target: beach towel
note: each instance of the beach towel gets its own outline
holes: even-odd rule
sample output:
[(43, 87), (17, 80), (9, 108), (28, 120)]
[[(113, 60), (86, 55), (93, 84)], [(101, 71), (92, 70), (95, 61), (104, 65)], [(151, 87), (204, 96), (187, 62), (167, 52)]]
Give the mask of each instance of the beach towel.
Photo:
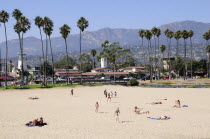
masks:
[(188, 107), (188, 105), (183, 105), (180, 107)]
[[(161, 120), (161, 117), (153, 117), (155, 118), (151, 117), (147, 117), (154, 120)], [(166, 120), (170, 119), (171, 118), (166, 118)]]

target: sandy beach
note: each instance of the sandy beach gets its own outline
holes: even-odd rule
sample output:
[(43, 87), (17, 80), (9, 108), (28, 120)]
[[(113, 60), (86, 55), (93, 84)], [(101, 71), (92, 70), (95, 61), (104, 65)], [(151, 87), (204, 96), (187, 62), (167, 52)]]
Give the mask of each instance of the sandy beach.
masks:
[[(145, 139), (150, 138), (169, 139), (185, 139), (210, 138), (210, 89), (178, 88), (164, 88), (160, 89), (154, 88), (126, 87), (120, 86), (100, 86), (96, 87), (78, 87), (74, 88), (75, 95), (70, 97), (70, 92), (71, 88), (34, 89), (28, 90), (12, 90), (0, 91), (0, 139), (20, 139), (27, 138), (32, 139), (37, 138), (62, 139), (66, 138), (109, 139), (107, 138), (114, 139), (135, 139), (140, 138)], [(48, 125), (41, 127), (26, 127), (25, 124), (31, 120), (42, 117)], [(111, 103), (107, 101), (104, 95), (104, 89), (107, 89), (108, 92), (113, 91), (117, 91), (118, 95), (117, 98), (113, 98)], [(136, 114), (132, 111), (135, 105), (151, 112), (148, 114)], [(190, 107), (184, 108), (172, 108), (176, 99), (180, 100), (182, 105), (186, 104)], [(155, 120), (149, 119), (146, 117), (156, 117), (166, 115), (172, 118), (169, 120)], [(114, 112), (118, 106), (120, 110), (119, 124), (115, 120)], [(99, 113), (95, 113), (95, 104), (97, 100), (99, 103)], [(163, 104), (156, 105), (146, 104), (155, 101), (162, 101)], [(36, 96), (40, 98), (37, 100), (31, 100), (27, 97), (36, 97)]]

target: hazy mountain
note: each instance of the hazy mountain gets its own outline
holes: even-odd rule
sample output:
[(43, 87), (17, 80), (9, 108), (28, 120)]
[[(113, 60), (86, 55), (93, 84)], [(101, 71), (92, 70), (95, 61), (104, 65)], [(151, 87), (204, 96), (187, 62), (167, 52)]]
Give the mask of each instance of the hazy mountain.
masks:
[[(101, 44), (106, 40), (108, 40), (111, 42), (119, 42), (124, 46), (130, 46), (135, 45), (139, 46), (141, 44), (140, 41), (138, 34), (138, 29), (116, 29), (104, 28), (97, 31), (89, 32), (84, 32), (82, 38), (82, 50), (86, 50), (94, 48), (100, 48)], [(196, 44), (204, 44), (205, 42), (202, 37), (202, 34), (210, 29), (210, 23), (204, 23), (192, 21), (184, 21), (180, 22), (176, 22), (160, 26), (159, 28), (162, 30), (162, 34), (160, 38), (160, 43), (162, 44), (166, 44), (166, 39), (164, 34), (164, 30), (168, 28), (169, 29), (173, 31), (186, 29), (184, 30), (192, 30), (194, 31), (194, 35), (192, 39), (193, 43)], [(28, 55), (41, 55), (41, 44), (40, 39), (33, 37), (26, 37), (28, 38), (24, 38), (24, 52)], [(67, 42), (69, 47), (69, 52), (75, 51), (79, 51), (79, 35), (77, 34), (75, 35), (71, 35), (67, 38)], [(64, 52), (65, 50), (64, 42), (63, 38), (59, 37), (54, 37), (56, 38), (52, 38), (52, 44), (54, 53), (60, 52)], [(9, 52), (9, 56), (12, 57), (17, 56), (19, 52), (19, 44), (18, 39), (14, 39), (16, 40), (9, 40), (8, 42)], [(4, 57), (5, 53), (5, 42), (1, 42), (0, 46), (2, 50), (2, 54)], [(171, 45), (175, 45), (175, 41), (173, 40)], [(45, 45), (45, 39), (44, 41), (44, 47)]]

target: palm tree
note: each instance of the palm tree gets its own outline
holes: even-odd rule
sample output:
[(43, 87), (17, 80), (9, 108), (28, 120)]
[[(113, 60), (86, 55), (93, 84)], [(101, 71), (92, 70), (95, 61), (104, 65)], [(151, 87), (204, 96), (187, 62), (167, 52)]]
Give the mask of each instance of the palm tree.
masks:
[(186, 77), (186, 68), (187, 70), (186, 61), (186, 44), (187, 46), (186, 42), (187, 44), (186, 40), (187, 40), (189, 36), (188, 37), (188, 32), (186, 30), (182, 30), (184, 31), (181, 31), (181, 35), (184, 40), (184, 80), (188, 79)]
[(203, 37), (206, 41), (206, 45), (209, 45), (210, 33), (210, 32), (207, 32), (203, 34)]
[[(154, 54), (155, 56), (153, 60), (156, 61), (156, 35), (158, 31), (159, 30), (155, 27), (154, 26), (151, 30), (152, 33), (154, 37), (155, 43)], [(154, 71), (155, 75), (155, 81), (156, 79), (156, 67)], [(158, 62), (155, 62), (155, 68), (157, 63)]]
[(22, 74), (21, 75), (22, 79), (21, 77), (22, 81), (22, 85), (24, 85), (24, 76), (23, 72), (24, 74), (23, 59), (23, 36), (29, 29), (30, 31), (31, 25), (31, 24), (29, 20), (29, 19), (24, 16), (21, 16), (19, 20), (20, 25), (21, 29), (22, 36), (21, 39), (21, 70)]
[(2, 10), (0, 13), (0, 22), (4, 24), (5, 33), (6, 45), (6, 63), (5, 61), (6, 67), (6, 72), (5, 70), (6, 74), (5, 77), (6, 75), (5, 82), (5, 88), (7, 88), (7, 72), (8, 64), (7, 66), (8, 54), (8, 48), (7, 37), (6, 22), (8, 22), (9, 17), (9, 13), (5, 12), (7, 11)]
[(13, 13), (12, 14), (12, 15), (15, 19), (17, 21), (17, 23), (22, 15), (22, 12), (18, 9), (14, 9)]
[(53, 23), (54, 22), (50, 19), (46, 17), (43, 19), (45, 19), (44, 22), (44, 28), (43, 29), (46, 35), (48, 36), (49, 40), (50, 48), (51, 52), (52, 64), (53, 73), (52, 75), (53, 81), (53, 85), (54, 83), (54, 72), (55, 74), (54, 69), (54, 60), (53, 51), (51, 43), (51, 36), (53, 29), (53, 25), (54, 27)]
[[(160, 79), (160, 48), (158, 47), (158, 64), (159, 62), (158, 66), (159, 64), (158, 72), (159, 74), (158, 79)], [(157, 40), (158, 38), (158, 42), (157, 46), (160, 46), (159, 45), (159, 38), (161, 34), (161, 29), (157, 28), (156, 34)]]
[(191, 78), (193, 78), (192, 75), (193, 77), (193, 73), (192, 60), (193, 60), (192, 57), (192, 48), (193, 50), (192, 45), (192, 39), (191, 38), (193, 37), (194, 33), (191, 29), (189, 32), (188, 30), (188, 35), (190, 39), (191, 53)]
[(66, 24), (65, 24), (60, 28), (60, 32), (65, 41), (66, 51), (66, 73), (68, 73), (67, 84), (68, 84), (69, 77), (69, 73), (67, 69), (68, 69), (68, 64), (69, 66), (68, 61), (68, 56), (67, 41), (66, 40), (70, 32), (71, 28)]
[(148, 57), (150, 68), (150, 82), (152, 82), (152, 65), (150, 59), (152, 58), (150, 57), (151, 51), (151, 44), (152, 32), (151, 34), (150, 30), (145, 30), (145, 31), (144, 35), (148, 42)]
[(168, 54), (169, 66), (168, 70), (169, 74), (169, 81), (171, 78), (171, 58), (170, 60), (171, 56), (171, 40), (173, 37), (173, 32), (169, 30), (166, 30), (165, 33), (167, 34), (165, 34), (167, 38), (168, 42)]
[[(82, 50), (81, 46), (81, 42), (82, 32), (84, 32), (85, 29), (89, 26), (89, 22), (83, 17), (81, 17), (77, 22), (77, 26), (80, 30), (80, 58), (81, 56), (81, 48)], [(80, 63), (80, 71), (81, 69), (81, 61)]]
[(140, 29), (138, 33), (139, 33), (139, 37), (140, 37), (142, 41), (142, 46), (141, 44), (143, 51), (144, 55), (143, 53), (144, 61), (144, 67), (146, 63), (145, 54), (146, 52), (143, 44), (144, 32), (146, 32), (142, 29)]
[(97, 53), (98, 52), (94, 49), (91, 50), (91, 54), (93, 57), (93, 69), (96, 68), (95, 63), (95, 57)]
[(208, 55), (208, 64), (209, 70), (208, 68), (207, 73), (209, 73), (210, 75), (210, 45), (207, 45), (206, 47), (206, 51)]
[(174, 33), (174, 37), (176, 40), (176, 58), (178, 58), (179, 54), (179, 40), (181, 37), (181, 31), (179, 30), (175, 32)]
[(44, 77), (44, 84), (46, 82), (45, 73), (45, 65), (44, 58), (45, 60), (44, 49), (42, 36), (42, 32), (41, 29), (44, 25), (44, 20), (39, 16), (37, 16), (34, 20), (36, 26), (39, 28), (41, 40), (41, 45), (42, 49), (41, 47), (42, 51), (42, 55), (43, 63), (43, 67), (44, 71), (43, 69)]
[(162, 69), (163, 67), (163, 62), (164, 54), (166, 49), (165, 45), (161, 45), (160, 48), (160, 50), (162, 54)]

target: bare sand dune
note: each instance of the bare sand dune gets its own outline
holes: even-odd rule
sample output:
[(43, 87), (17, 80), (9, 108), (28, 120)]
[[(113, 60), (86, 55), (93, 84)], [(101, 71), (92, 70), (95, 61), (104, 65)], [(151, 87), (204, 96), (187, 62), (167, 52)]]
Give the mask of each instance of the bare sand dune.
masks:
[[(173, 88), (167, 89), (145, 88), (133, 87), (111, 86), (103, 86), (101, 87), (80, 87), (74, 88), (75, 93), (74, 97), (70, 96), (70, 88), (35, 89), (31, 90), (14, 90), (0, 91), (0, 139), (10, 139), (12, 138), (17, 139), (30, 138), (28, 139), (40, 138), (47, 139), (70, 138), (101, 139), (106, 138), (126, 139), (130, 138), (135, 139), (159, 138), (161, 139), (210, 138), (210, 89), (184, 89)], [(36, 118), (40, 118), (42, 116), (48, 125), (41, 127), (25, 127), (25, 123)], [(105, 88), (109, 91), (118, 91), (118, 97), (112, 99), (112, 103), (107, 103), (107, 102), (103, 94)], [(146, 114), (136, 115), (133, 111), (134, 106), (142, 107), (150, 111), (150, 114)], [(180, 99), (182, 104), (188, 104), (189, 108), (172, 108), (175, 99)], [(154, 117), (161, 116), (166, 115), (172, 118), (169, 120), (153, 120), (146, 118), (149, 116)], [(114, 112), (117, 107), (120, 107), (120, 123), (115, 122)], [(163, 104), (159, 105), (151, 105), (146, 103), (157, 101), (166, 98), (169, 100), (162, 100)], [(97, 100), (99, 103), (99, 113), (95, 113), (95, 104)], [(27, 98), (31, 96), (32, 97), (38, 96), (41, 99), (35, 100), (31, 100)]]

